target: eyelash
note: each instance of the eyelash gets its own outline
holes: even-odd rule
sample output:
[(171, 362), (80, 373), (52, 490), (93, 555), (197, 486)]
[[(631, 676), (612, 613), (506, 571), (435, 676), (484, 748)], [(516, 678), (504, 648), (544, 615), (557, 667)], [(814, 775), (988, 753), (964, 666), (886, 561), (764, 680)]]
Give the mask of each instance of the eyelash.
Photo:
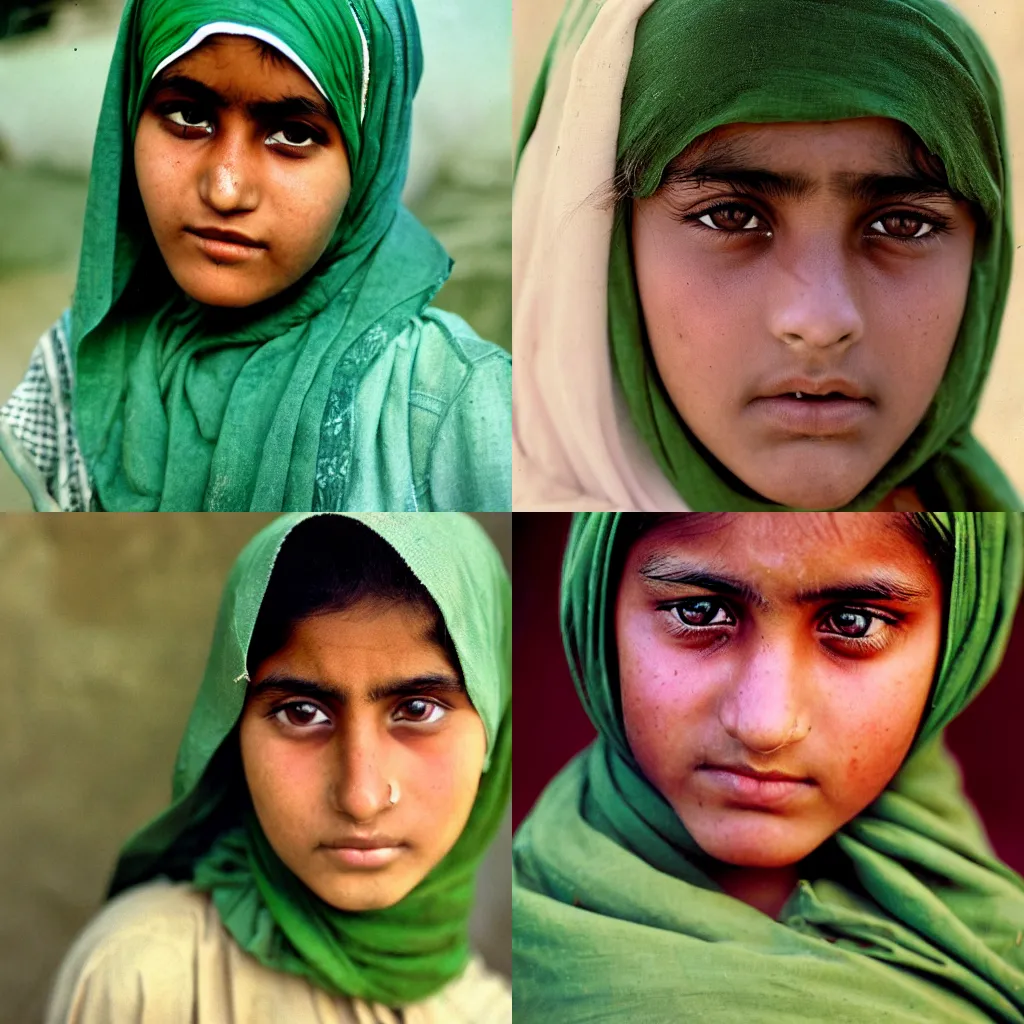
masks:
[[(931, 230), (925, 235), (918, 237), (905, 237), (883, 234), (874, 234), (867, 237), (917, 245), (928, 244), (933, 239), (950, 231), (953, 223), (950, 218), (934, 213), (926, 214), (908, 209), (892, 209), (872, 218), (870, 225), (892, 217), (903, 217), (920, 220), (924, 224), (931, 225)], [(764, 221), (768, 220), (749, 204), (738, 202), (720, 202), (716, 204), (682, 216), (683, 222), (692, 222), (698, 229), (726, 237), (750, 235), (765, 237), (765, 229), (742, 229), (733, 230), (711, 227), (702, 223), (700, 219), (708, 215), (723, 211), (746, 211), (749, 215)]]
[[(155, 112), (175, 129), (173, 133), (186, 140), (207, 137), (212, 133), (212, 127), (206, 128), (199, 124), (181, 124), (171, 118), (174, 113), (182, 115), (182, 121), (200, 121), (213, 122), (212, 112), (203, 108), (200, 104), (175, 100), (155, 105)], [(267, 145), (289, 156), (299, 155), (302, 150), (312, 149), (316, 145), (324, 145), (329, 141), (324, 132), (317, 127), (301, 120), (287, 119), (270, 133), (270, 137), (285, 132), (298, 130), (306, 134), (309, 142), (297, 143), (281, 142), (271, 143), (267, 140)], [(198, 135), (189, 135), (189, 131), (202, 133)]]
[[(892, 632), (900, 624), (900, 617), (868, 606), (840, 604), (824, 609), (818, 621), (821, 635), (831, 638), (827, 643), (840, 645), (840, 653), (863, 655), (882, 651), (894, 638)], [(696, 597), (658, 605), (659, 610), (667, 612), (669, 616), (668, 630), (672, 635), (682, 639), (706, 640), (711, 643), (724, 639), (730, 628), (738, 623), (739, 617), (726, 602), (717, 599)], [(868, 630), (876, 623), (882, 623), (881, 627), (860, 637), (850, 637), (834, 630), (821, 630), (821, 626), (839, 614), (851, 614), (866, 617), (870, 620)], [(693, 625), (683, 622), (676, 613), (681, 609), (693, 610), (699, 605), (705, 605), (716, 610), (715, 619), (721, 613), (725, 613), (730, 621)]]
[[(326, 723), (316, 722), (297, 725), (278, 716), (294, 708), (310, 709), (326, 717), (327, 713), (315, 702), (307, 700), (299, 700), (278, 705), (269, 712), (266, 717), (284, 728), (300, 731), (309, 731), (319, 728)], [(450, 709), (435, 700), (425, 697), (404, 698), (396, 707), (396, 711), (415, 703), (427, 705), (431, 710), (431, 717), (417, 720), (403, 719), (396, 719), (397, 723), (417, 727), (437, 725), (447, 714)]]

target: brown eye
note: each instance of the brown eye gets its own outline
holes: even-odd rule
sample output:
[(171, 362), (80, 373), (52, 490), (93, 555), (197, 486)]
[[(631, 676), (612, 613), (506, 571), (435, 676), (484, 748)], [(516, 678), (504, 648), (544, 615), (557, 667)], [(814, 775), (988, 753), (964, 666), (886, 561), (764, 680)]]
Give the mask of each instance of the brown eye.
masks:
[(434, 701), (421, 698), (412, 698), (403, 702), (396, 710), (396, 718), (400, 721), (412, 724), (432, 724), (441, 720), (447, 711)]
[(735, 205), (725, 205), (709, 210), (697, 217), (699, 222), (712, 229), (727, 232), (762, 230), (764, 226), (760, 217), (748, 207)]
[[(329, 721), (327, 717), (317, 705), (307, 702), (294, 702), (282, 706), (274, 711), (274, 716), (280, 724), (286, 724), (293, 727), (302, 728), (313, 725), (320, 725)], [(316, 715), (322, 715), (322, 721), (314, 721)]]
[(873, 617), (863, 612), (851, 611), (841, 611), (832, 614), (827, 621), (834, 627), (834, 631), (840, 635), (855, 638), (866, 636), (873, 621)]
[(883, 216), (870, 225), (874, 229), (879, 230), (882, 234), (901, 239), (924, 237), (932, 232), (934, 225), (926, 220), (920, 215), (907, 212), (898, 212)]
[(683, 625), (695, 628), (734, 624), (735, 621), (721, 602), (705, 598), (694, 598), (674, 604), (671, 609)]

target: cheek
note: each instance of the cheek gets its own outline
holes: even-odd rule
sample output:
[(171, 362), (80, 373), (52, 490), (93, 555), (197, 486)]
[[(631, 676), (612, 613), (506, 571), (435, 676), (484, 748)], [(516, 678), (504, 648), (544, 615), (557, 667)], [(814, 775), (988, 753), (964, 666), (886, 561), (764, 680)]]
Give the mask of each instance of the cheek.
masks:
[(827, 744), (838, 754), (828, 787), (835, 802), (845, 810), (844, 817), (850, 817), (859, 812), (881, 792), (900, 768), (916, 734), (930, 689), (933, 662), (903, 658), (896, 664), (880, 668), (875, 676), (868, 675), (862, 678), (857, 701), (847, 701), (832, 723), (832, 741)]
[(682, 416), (690, 422), (696, 419), (721, 416), (725, 410), (722, 394), (732, 390), (731, 381), (739, 381), (750, 360), (750, 338), (756, 337), (757, 283), (753, 270), (743, 267), (725, 268), (705, 246), (696, 245), (689, 232), (662, 210), (639, 214), (634, 220), (633, 243), (639, 299), (658, 371)]
[(713, 712), (708, 695), (713, 691), (713, 680), (709, 675), (708, 662), (681, 649), (658, 634), (648, 614), (620, 615), (617, 634), (619, 654), (620, 686), (626, 737), (635, 757), (647, 776), (656, 783), (688, 759), (696, 738), (703, 734), (702, 724)]
[(349, 198), (351, 187), (346, 165), (335, 159), (311, 162), (312, 166), (300, 169), (279, 167), (274, 177), (275, 204), (278, 223), (279, 241), (286, 241), (296, 257), (312, 265), (321, 255), (332, 238)]

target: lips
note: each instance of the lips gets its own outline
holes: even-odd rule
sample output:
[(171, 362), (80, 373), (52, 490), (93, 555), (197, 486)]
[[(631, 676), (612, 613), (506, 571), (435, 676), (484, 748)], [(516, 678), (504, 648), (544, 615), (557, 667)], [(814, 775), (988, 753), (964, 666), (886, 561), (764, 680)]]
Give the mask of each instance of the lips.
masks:
[(717, 797), (736, 807), (754, 810), (772, 810), (781, 808), (804, 797), (812, 791), (817, 784), (811, 779), (775, 771), (762, 772), (745, 765), (726, 765), (704, 764), (697, 767), (698, 775), (705, 784), (711, 788)]
[(187, 227), (185, 232), (204, 239), (254, 248), (267, 248), (266, 244), (251, 237), (239, 232), (208, 227)]
[(200, 252), (215, 265), (236, 265), (259, 259), (262, 252), (269, 247), (265, 243), (238, 232), (212, 228), (186, 228), (185, 233), (191, 236)]
[(865, 390), (857, 383), (839, 378), (827, 379), (789, 378), (770, 382), (749, 404), (749, 410), (771, 430), (785, 436), (811, 437), (820, 438), (850, 436), (862, 429), (876, 409), (874, 401), (865, 394)]
[(388, 866), (400, 857), (406, 846), (399, 840), (381, 834), (371, 836), (353, 836), (323, 845), (327, 855), (344, 867), (359, 869), (375, 869)]

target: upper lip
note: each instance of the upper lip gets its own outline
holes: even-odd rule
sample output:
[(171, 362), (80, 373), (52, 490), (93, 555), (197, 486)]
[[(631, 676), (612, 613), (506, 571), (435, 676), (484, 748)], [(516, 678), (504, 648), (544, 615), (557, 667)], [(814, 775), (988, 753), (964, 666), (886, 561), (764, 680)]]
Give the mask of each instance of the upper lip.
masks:
[(837, 377), (823, 378), (799, 377), (787, 377), (770, 382), (758, 397), (767, 398), (779, 397), (797, 392), (815, 396), (823, 396), (835, 393), (850, 399), (859, 400), (866, 398), (863, 389), (856, 384), (846, 379)]
[(367, 850), (392, 847), (396, 847), (402, 845), (400, 841), (388, 836), (377, 834), (365, 836), (351, 836), (323, 844), (329, 848), (342, 849), (346, 848)]
[(806, 776), (800, 776), (777, 771), (763, 771), (744, 764), (706, 763), (700, 766), (701, 768), (722, 771), (726, 771), (754, 778), (760, 781), (776, 781), (807, 782), (812, 781)]
[(253, 247), (266, 248), (265, 243), (239, 232), (211, 227), (189, 227), (185, 229), (190, 233), (212, 240), (216, 240)]

